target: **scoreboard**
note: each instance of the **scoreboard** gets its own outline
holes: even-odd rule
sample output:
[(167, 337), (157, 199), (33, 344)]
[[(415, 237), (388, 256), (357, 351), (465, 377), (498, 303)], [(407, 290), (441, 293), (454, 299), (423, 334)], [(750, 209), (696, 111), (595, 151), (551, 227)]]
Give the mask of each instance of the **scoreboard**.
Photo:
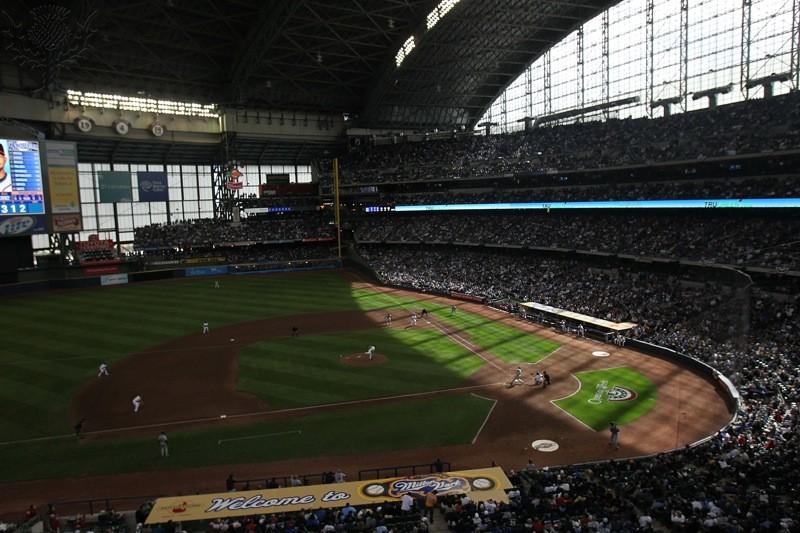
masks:
[(45, 200), (42, 173), (42, 163), (40, 151), (40, 145), (39, 141), (4, 139), (0, 139), (0, 185), (0, 216), (29, 215), (40, 215), (45, 213)]

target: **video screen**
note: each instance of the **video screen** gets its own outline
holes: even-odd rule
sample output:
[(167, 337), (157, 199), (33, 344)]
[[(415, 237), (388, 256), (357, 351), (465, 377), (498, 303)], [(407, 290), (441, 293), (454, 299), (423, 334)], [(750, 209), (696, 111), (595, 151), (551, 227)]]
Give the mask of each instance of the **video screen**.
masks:
[(0, 139), (0, 215), (43, 214), (45, 211), (41, 161), (40, 156), (40, 144), (36, 141)]

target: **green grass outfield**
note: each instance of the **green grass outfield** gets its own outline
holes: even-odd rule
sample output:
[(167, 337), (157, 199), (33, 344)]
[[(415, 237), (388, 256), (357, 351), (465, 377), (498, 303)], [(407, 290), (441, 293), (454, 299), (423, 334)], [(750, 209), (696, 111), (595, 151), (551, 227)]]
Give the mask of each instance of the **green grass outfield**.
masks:
[[(459, 310), (458, 317), (448, 317), (449, 307), (432, 307), (427, 296), (414, 299), (355, 288), (336, 271), (322, 272), (220, 277), (221, 287), (214, 290), (214, 278), (197, 278), (92, 289), (28, 294), (4, 298), (4, 342), (0, 344), (0, 442), (70, 434), (75, 421), (69, 415), (70, 400), (85, 383), (95, 377), (100, 361), (112, 362), (169, 339), (200, 332), (202, 322), (208, 320), (212, 328), (242, 321), (299, 314), (356, 310), (396, 309), (402, 305), (428, 309), (456, 329), (463, 329), (472, 342), (509, 361), (520, 361), (555, 348), (556, 344), (542, 346), (540, 338)], [(290, 360), (288, 348), (279, 341), (245, 346), (242, 358), (242, 388), (260, 394), (276, 407), (411, 393), (457, 386), (485, 362), (435, 329), (425, 328), (398, 332), (382, 328), (354, 334), (295, 338), (292, 344), (309, 343), (306, 350)], [(69, 467), (69, 457), (105, 457), (94, 446), (107, 447), (119, 458), (149, 448), (149, 444), (125, 440), (77, 446), (72, 441), (54, 440), (34, 444), (1, 446), (5, 467), (0, 473), (0, 481), (112, 471), (111, 462), (94, 470), (85, 466)], [(334, 350), (360, 352), (373, 343), (391, 358), (386, 365), (373, 367), (345, 367), (314, 346), (334, 340)], [(200, 452), (185, 455), (182, 466), (216, 464), (217, 449), (207, 449), (208, 457)], [(428, 439), (425, 431), (412, 424), (408, 441), (397, 441), (394, 450)], [(125, 457), (119, 468), (131, 470), (138, 459)], [(439, 435), (439, 444), (464, 434)], [(181, 442), (183, 432), (170, 433), (171, 441)], [(389, 442), (376, 435), (376, 446), (389, 446)], [(409, 417), (413, 414), (414, 402), (408, 402)], [(363, 452), (373, 445), (364, 441)], [(352, 379), (342, 379), (344, 369)], [(314, 454), (313, 448), (298, 454)]]
[[(552, 402), (596, 431), (607, 429), (612, 420), (620, 425), (632, 422), (650, 411), (657, 401), (657, 390), (654, 384), (641, 373), (626, 367), (593, 371), (581, 372), (573, 375), (580, 381), (580, 390), (565, 398)], [(611, 398), (623, 396), (613, 392), (614, 386), (635, 392), (635, 398), (615, 401)]]
[(170, 458), (161, 459), (156, 437), (106, 441), (86, 441), (80, 444), (73, 438), (0, 447), (4, 465), (0, 479), (5, 482), (33, 479), (70, 477), (182, 468), (203, 465), (258, 463), (315, 456), (344, 455), (441, 446), (470, 443), (488, 414), (493, 403), (466, 393), (423, 400), (410, 400), (399, 403), (364, 406), (275, 421), (238, 426), (169, 433)]

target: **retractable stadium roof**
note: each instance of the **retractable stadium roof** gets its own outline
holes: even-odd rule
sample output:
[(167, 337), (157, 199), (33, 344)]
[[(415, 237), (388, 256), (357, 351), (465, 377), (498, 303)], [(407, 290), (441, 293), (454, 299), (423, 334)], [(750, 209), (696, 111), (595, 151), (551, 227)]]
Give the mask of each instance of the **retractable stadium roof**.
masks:
[[(441, 0), (64, 0), (4, 0), (0, 25), (5, 51), (0, 60), (4, 72), (2, 90), (42, 93), (56, 88), (124, 94), (256, 108), (341, 112), (359, 116), (359, 126), (421, 128), (458, 125), (472, 126), (497, 95), (536, 58), (571, 31), (617, 1), (608, 0), (460, 0), (428, 30), (428, 17)], [(411, 35), (416, 44), (398, 67), (395, 56)], [(19, 73), (11, 82), (9, 72)]]

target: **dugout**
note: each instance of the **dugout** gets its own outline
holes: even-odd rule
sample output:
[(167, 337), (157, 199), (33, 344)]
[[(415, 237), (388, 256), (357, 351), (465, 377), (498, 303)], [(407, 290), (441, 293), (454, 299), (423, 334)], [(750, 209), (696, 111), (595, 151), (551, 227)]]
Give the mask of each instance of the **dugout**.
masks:
[(627, 322), (619, 323), (534, 302), (519, 303), (519, 313), (522, 318), (536, 321), (543, 324), (561, 328), (563, 320), (563, 332), (577, 332), (579, 324), (585, 328), (585, 336), (600, 338), (606, 342), (611, 341), (614, 336), (622, 334), (637, 327), (637, 323)]

